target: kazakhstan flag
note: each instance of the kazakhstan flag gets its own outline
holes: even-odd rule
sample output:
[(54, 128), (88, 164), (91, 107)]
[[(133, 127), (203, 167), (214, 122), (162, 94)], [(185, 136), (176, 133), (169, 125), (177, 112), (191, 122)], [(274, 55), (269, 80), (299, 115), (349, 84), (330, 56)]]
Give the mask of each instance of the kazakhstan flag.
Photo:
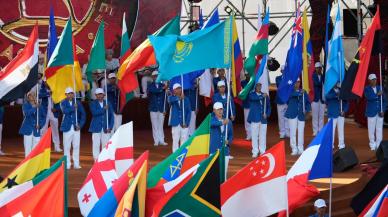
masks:
[(165, 81), (179, 75), (189, 73), (193, 71), (211, 68), (230, 68), (231, 64), (232, 23), (230, 17), (225, 21), (205, 29), (196, 31), (190, 34), (182, 36), (173, 35), (161, 36), (148, 36), (153, 46), (158, 64), (159, 64), (159, 72), (158, 81)]

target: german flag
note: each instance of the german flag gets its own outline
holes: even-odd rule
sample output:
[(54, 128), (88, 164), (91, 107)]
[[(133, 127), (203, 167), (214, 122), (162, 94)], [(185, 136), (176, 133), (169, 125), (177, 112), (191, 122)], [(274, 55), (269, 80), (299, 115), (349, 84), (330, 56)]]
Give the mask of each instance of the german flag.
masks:
[(49, 128), (38, 144), (24, 160), (0, 183), (0, 193), (7, 189), (9, 189), (15, 186), (31, 180), (40, 173), (50, 167), (51, 137), (52, 133), (50, 128)]

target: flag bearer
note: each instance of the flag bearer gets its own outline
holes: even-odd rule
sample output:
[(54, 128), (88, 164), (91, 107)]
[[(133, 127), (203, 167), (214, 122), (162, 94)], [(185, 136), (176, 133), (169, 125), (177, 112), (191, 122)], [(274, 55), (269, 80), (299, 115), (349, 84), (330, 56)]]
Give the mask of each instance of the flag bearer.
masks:
[(150, 83), (148, 83), (147, 92), (148, 90), (149, 102), (148, 109), (150, 113), (151, 124), (152, 126), (152, 131), (154, 142), (154, 146), (162, 145), (165, 146), (168, 144), (165, 141), (164, 131), (163, 127), (164, 123), (164, 119), (166, 114), (166, 102), (167, 97), (166, 93), (167, 85), (155, 81), (158, 75), (158, 71), (153, 71), (151, 75), (153, 81)]
[(383, 91), (383, 89), (380, 85), (376, 85), (377, 83), (377, 79), (375, 74), (368, 75), (369, 85), (365, 88), (364, 93), (367, 103), (366, 107), (365, 114), (368, 120), (368, 125), (369, 145), (372, 150), (377, 150), (383, 138), (383, 128), (384, 114), (387, 108), (386, 96)]
[(63, 115), (63, 117), (60, 129), (63, 133), (64, 155), (67, 156), (67, 169), (71, 169), (71, 157), (70, 153), (71, 145), (73, 148), (73, 160), (75, 169), (80, 169), (81, 167), (79, 162), (80, 142), (80, 134), (81, 129), (84, 125), (86, 120), (86, 114), (81, 102), (77, 102), (74, 99), (74, 90), (69, 87), (65, 89), (66, 99), (62, 101), (60, 105)]
[(168, 101), (171, 107), (170, 108), (169, 124), (172, 128), (172, 137), (173, 141), (172, 150), (174, 153), (179, 147), (179, 142), (181, 146), (188, 138), (188, 126), (190, 122), (191, 114), (191, 109), (190, 100), (186, 97), (184, 95), (180, 84), (177, 83), (173, 85), (173, 95), (169, 96)]
[(322, 66), (320, 62), (316, 62), (315, 65), (315, 71), (312, 77), (313, 81), (314, 91), (314, 98), (311, 106), (312, 108), (312, 118), (313, 132), (313, 136), (316, 136), (319, 131), (323, 128), (324, 122), (325, 104), (323, 100), (322, 90), (324, 78), (322, 74)]
[(52, 130), (52, 140), (54, 144), (54, 148), (55, 152), (61, 152), (62, 150), (60, 147), (59, 127), (58, 126), (59, 123), (58, 120), (60, 113), (61, 108), (59, 103), (54, 104), (52, 100), (51, 93), (50, 89), (48, 88), (47, 96), (47, 100), (42, 100), (42, 106), (44, 101), (46, 103), (47, 113), (46, 118), (46, 122), (42, 129), (41, 135), (44, 135), (48, 128), (49, 124)]
[[(243, 99), (242, 105), (244, 113), (244, 125), (246, 133), (246, 140), (251, 140), (251, 127), (249, 122), (248, 121), (248, 117), (250, 109), (249, 98), (248, 96), (244, 101)], [(249, 79), (249, 75), (246, 71), (245, 76), (245, 80), (242, 80), (241, 83), (241, 87), (243, 88), (248, 84), (250, 77)]]
[(92, 119), (90, 125), (89, 130), (92, 134), (93, 152), (93, 157), (96, 162), (101, 149), (104, 147), (109, 140), (114, 124), (114, 113), (111, 105), (107, 104), (104, 99), (105, 95), (103, 88), (97, 88), (95, 91), (96, 99), (90, 103), (90, 110), (92, 114)]
[[(213, 95), (213, 104), (217, 102), (221, 102), (223, 105), (224, 118), (225, 116), (226, 118), (227, 103), (226, 83), (222, 80), (217, 83), (218, 91), (218, 92)], [(232, 96), (231, 96), (230, 100), (229, 113), (228, 118), (232, 121), (234, 121), (236, 113), (235, 106)]]
[(43, 108), (38, 103), (34, 92), (28, 92), (27, 95), (27, 101), (23, 104), (22, 108), (24, 117), (19, 133), (24, 136), (24, 140), (25, 156), (27, 156), (38, 143), (40, 139), (40, 133), (41, 129), (45, 123), (46, 119), (46, 115)]
[[(311, 111), (311, 107), (310, 102), (307, 94), (304, 90), (300, 89), (300, 80), (298, 79), (294, 85), (294, 89), (289, 98), (286, 113), (285, 111), (285, 116), (288, 120), (290, 129), (290, 144), (292, 151), (291, 155), (303, 154), (304, 146), (304, 137), (305, 117), (306, 113)], [(296, 133), (298, 130), (298, 141), (296, 138)]]
[(191, 136), (194, 132), (196, 128), (196, 116), (198, 112), (198, 94), (197, 89), (198, 91), (197, 79), (193, 79), (193, 83), (191, 88), (184, 90), (184, 92), (185, 96), (189, 98), (191, 107), (191, 115), (189, 127), (189, 131), (188, 135)]
[[(276, 99), (278, 119), (279, 131), (279, 137), (282, 139), (286, 137), (289, 137), (289, 131), (290, 131), (287, 118), (285, 117), (285, 113), (287, 109), (287, 104), (286, 102), (282, 102), (279, 96), (277, 91)], [(280, 75), (276, 77), (276, 85), (278, 89), (283, 78), (283, 75)], [(283, 73), (284, 69), (284, 64), (281, 68), (281, 73)]]
[(114, 111), (114, 126), (112, 130), (112, 132), (114, 132), (121, 126), (122, 122), (122, 115), (120, 109), (119, 103), (120, 101), (119, 96), (120, 98), (120, 91), (118, 87), (117, 86), (116, 76), (115, 72), (111, 72), (108, 76), (107, 95), (109, 104), (112, 106), (112, 110)]
[[(217, 102), (213, 104), (213, 113), (211, 114), (210, 131), (210, 154), (214, 153), (218, 149), (225, 145), (225, 172), (227, 175), (228, 166), (230, 155), (230, 145), (232, 144), (233, 136), (233, 129), (231, 121), (223, 116), (224, 112), (223, 104), (219, 102)], [(226, 132), (228, 132), (227, 134), (226, 136)]]
[(341, 149), (345, 147), (344, 136), (344, 128), (345, 114), (348, 110), (349, 107), (347, 101), (343, 100), (342, 101), (342, 107), (341, 105), (341, 101), (339, 97), (340, 91), (340, 85), (339, 83), (334, 87), (332, 88), (326, 96), (326, 99), (328, 115), (329, 120), (333, 118), (333, 145), (334, 143), (335, 129), (338, 128), (338, 145), (339, 149)]
[(266, 148), (267, 120), (268, 116), (269, 117), (271, 110), (270, 104), (270, 100), (267, 94), (261, 92), (261, 84), (257, 83), (255, 87), (255, 91), (253, 91), (249, 94), (249, 98), (250, 110), (248, 117), (248, 121), (251, 125), (252, 139), (252, 158), (256, 158), (260, 152), (262, 154), (265, 152)]

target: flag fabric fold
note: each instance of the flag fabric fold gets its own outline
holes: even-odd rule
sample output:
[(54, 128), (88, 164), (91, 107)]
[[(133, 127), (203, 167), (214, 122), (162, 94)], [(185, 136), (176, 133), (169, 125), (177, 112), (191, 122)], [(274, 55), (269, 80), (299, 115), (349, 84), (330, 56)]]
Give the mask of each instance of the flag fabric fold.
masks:
[(95, 38), (90, 51), (89, 61), (87, 67), (86, 71), (87, 77), (90, 82), (92, 82), (92, 73), (96, 70), (104, 70), (106, 69), (105, 54), (105, 50), (104, 29), (104, 21), (102, 20), (97, 31)]
[(302, 23), (303, 33), (303, 63), (302, 88), (308, 93), (310, 100), (312, 100), (314, 96), (313, 88), (313, 81), (312, 77), (315, 70), (315, 66), (313, 54), (312, 44), (310, 38), (310, 33), (308, 21), (307, 16), (307, 10), (306, 7), (303, 13)]
[(52, 53), (53, 53), (58, 41), (57, 36), (56, 27), (55, 23), (54, 12), (52, 6), (50, 8), (49, 26), (48, 36), (47, 53), (47, 60), (50, 60)]

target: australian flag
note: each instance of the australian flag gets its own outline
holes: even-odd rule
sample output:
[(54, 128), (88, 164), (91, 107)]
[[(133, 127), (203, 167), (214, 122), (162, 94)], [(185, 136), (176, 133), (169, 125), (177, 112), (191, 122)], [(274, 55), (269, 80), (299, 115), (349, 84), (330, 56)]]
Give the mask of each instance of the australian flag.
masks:
[(303, 40), (301, 22), (301, 17), (300, 8), (298, 8), (294, 25), (293, 26), (290, 49), (288, 51), (285, 65), (285, 69), (283, 73), (283, 78), (279, 86), (278, 91), (278, 96), (282, 102), (287, 102), (292, 91), (294, 87), (294, 84), (300, 75), (303, 67), (303, 60), (302, 56), (303, 48)]

